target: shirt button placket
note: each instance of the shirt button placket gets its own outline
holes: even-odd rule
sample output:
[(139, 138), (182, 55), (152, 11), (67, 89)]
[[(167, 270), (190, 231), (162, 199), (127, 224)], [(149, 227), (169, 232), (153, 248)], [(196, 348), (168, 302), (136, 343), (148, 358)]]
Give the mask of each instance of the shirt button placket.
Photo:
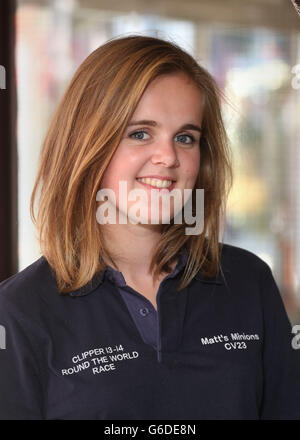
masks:
[(146, 316), (149, 314), (149, 309), (146, 307), (142, 307), (144, 308), (139, 309), (139, 313), (143, 316), (145, 317)]

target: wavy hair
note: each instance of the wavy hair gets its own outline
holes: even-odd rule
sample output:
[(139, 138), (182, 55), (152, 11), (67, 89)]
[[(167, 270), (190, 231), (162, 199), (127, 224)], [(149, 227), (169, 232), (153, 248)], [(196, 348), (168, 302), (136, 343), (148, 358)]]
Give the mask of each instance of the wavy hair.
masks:
[[(179, 284), (178, 291), (187, 286), (200, 269), (204, 277), (214, 277), (220, 268), (220, 253), (223, 242), (219, 243), (219, 232), (222, 225), (222, 241), (224, 236), (227, 197), (232, 184), (232, 174), (231, 155), (221, 113), (221, 102), (224, 97), (213, 77), (189, 54), (173, 42), (149, 36), (132, 35), (111, 39), (91, 53), (77, 69), (53, 116), (40, 153), (38, 170), (30, 201), (30, 214), (38, 232), (38, 238), (41, 252), (55, 272), (59, 293), (66, 293), (79, 288), (86, 284), (105, 267), (111, 257), (105, 246), (96, 218), (96, 195), (103, 175), (115, 151), (144, 91), (151, 81), (160, 75), (183, 72), (191, 78), (204, 96), (204, 110), (202, 124), (203, 133), (200, 140), (200, 169), (193, 192), (193, 199), (197, 188), (204, 188), (204, 226), (200, 235), (185, 235), (184, 215), (182, 224), (162, 224), (161, 238), (153, 256), (150, 269), (156, 278), (161, 272), (171, 272), (170, 266), (184, 247), (188, 247), (189, 255), (185, 270)], [(37, 217), (34, 206), (38, 189), (39, 193)]]

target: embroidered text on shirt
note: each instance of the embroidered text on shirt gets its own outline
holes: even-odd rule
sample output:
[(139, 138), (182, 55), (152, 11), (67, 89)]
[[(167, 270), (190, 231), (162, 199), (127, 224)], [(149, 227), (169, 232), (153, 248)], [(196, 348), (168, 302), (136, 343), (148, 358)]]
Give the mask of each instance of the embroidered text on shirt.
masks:
[(101, 373), (115, 370), (116, 368), (115, 362), (119, 362), (123, 360), (128, 360), (137, 358), (140, 354), (136, 351), (128, 352), (123, 353), (124, 349), (121, 343), (112, 347), (110, 346), (95, 348), (81, 353), (73, 356), (72, 359), (73, 364), (77, 364), (66, 369), (62, 369), (62, 375), (71, 375), (87, 369), (91, 369), (93, 374), (97, 374)]
[(221, 334), (210, 337), (202, 337), (200, 342), (204, 345), (207, 345), (219, 343), (223, 343), (226, 350), (237, 349), (247, 349), (247, 345), (244, 341), (256, 340), (260, 339), (258, 334), (248, 334), (235, 332), (230, 334), (230, 336)]

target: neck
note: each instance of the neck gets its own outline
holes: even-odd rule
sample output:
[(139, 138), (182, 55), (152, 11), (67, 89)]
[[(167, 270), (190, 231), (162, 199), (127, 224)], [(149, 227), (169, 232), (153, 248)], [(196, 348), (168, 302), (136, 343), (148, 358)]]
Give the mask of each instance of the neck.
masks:
[(101, 226), (101, 231), (106, 248), (112, 257), (114, 262), (118, 267), (111, 262), (107, 263), (127, 276), (131, 279), (135, 279), (138, 273), (139, 278), (151, 277), (150, 268), (150, 264), (156, 247), (161, 237), (161, 225), (144, 225), (140, 224), (136, 225), (130, 224), (106, 224)]

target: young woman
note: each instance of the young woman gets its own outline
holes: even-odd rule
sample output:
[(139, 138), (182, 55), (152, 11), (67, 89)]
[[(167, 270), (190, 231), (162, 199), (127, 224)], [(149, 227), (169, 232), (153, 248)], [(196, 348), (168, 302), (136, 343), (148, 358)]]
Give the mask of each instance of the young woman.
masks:
[[(291, 326), (271, 271), (267, 264), (251, 252), (219, 241), (220, 226), (224, 230), (226, 198), (232, 182), (231, 161), (220, 109), (221, 94), (212, 76), (188, 54), (171, 42), (144, 36), (130, 36), (110, 40), (87, 57), (75, 74), (53, 118), (41, 152), (39, 169), (31, 200), (31, 212), (38, 230), (42, 256), (28, 267), (0, 284), (0, 323), (5, 334), (5, 346), (0, 351), (0, 418), (5, 419), (269, 419), (300, 418), (300, 351), (292, 348)], [(176, 214), (186, 211), (184, 191), (189, 191), (192, 213), (198, 213), (198, 191), (204, 189), (203, 226), (199, 233), (186, 233), (190, 223), (184, 214), (178, 223)], [(150, 194), (172, 195), (176, 191), (182, 196), (179, 208), (171, 197), (169, 206), (162, 204), (155, 208)], [(136, 220), (133, 194), (136, 190), (145, 197), (139, 207), (140, 218)], [(34, 206), (38, 188), (39, 194), (37, 217)], [(159, 221), (151, 221), (155, 209)], [(113, 211), (109, 222), (101, 221)], [(125, 184), (127, 192), (120, 188), (119, 182)], [(102, 197), (105, 191), (114, 196)]]

